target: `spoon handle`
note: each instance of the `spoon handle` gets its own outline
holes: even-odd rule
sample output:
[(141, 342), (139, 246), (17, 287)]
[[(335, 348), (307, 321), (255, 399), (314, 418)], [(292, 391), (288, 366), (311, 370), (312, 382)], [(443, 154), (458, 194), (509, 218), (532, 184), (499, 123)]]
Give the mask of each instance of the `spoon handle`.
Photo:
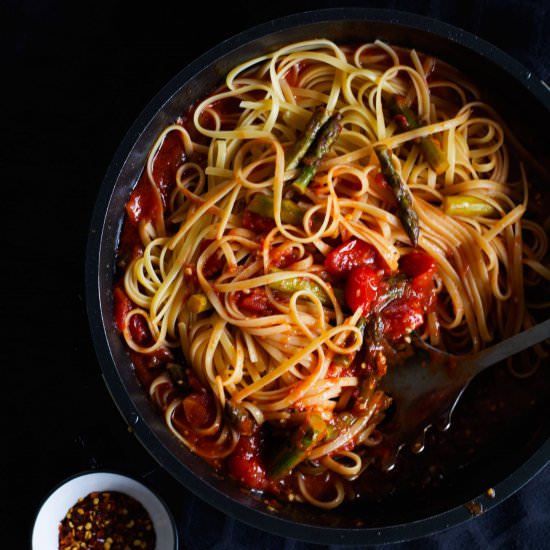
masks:
[(482, 351), (477, 355), (476, 362), (478, 366), (478, 372), (500, 361), (510, 357), (550, 337), (550, 319), (545, 321), (500, 342)]

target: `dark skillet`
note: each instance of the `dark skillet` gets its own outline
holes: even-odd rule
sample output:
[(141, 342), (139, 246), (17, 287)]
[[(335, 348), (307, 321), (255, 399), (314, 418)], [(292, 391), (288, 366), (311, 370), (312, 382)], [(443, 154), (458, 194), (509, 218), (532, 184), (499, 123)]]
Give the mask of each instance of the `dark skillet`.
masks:
[(182, 447), (170, 434), (135, 377), (124, 346), (114, 325), (111, 295), (114, 272), (114, 259), (125, 203), (142, 170), (149, 149), (161, 129), (219, 84), (228, 70), (243, 61), (287, 43), (308, 38), (325, 37), (341, 43), (379, 39), (432, 54), (463, 70), (483, 91), (485, 98), (503, 115), (522, 143), (547, 170), (550, 164), (544, 150), (544, 130), (550, 126), (550, 92), (522, 66), (496, 48), (470, 34), (443, 23), (410, 14), (368, 9), (333, 9), (286, 17), (248, 30), (213, 48), (176, 75), (152, 100), (132, 126), (114, 156), (99, 193), (90, 230), (87, 258), (87, 304), (92, 335), (106, 384), (120, 410), (142, 444), (176, 480), (216, 508), (254, 526), (280, 535), (325, 544), (368, 544), (411, 539), (439, 531), (462, 522), (504, 500), (534, 476), (550, 460), (550, 369), (540, 369), (534, 377), (525, 381), (511, 380), (502, 369), (496, 369), (477, 379), (461, 402), (452, 431), (442, 437), (429, 436), (427, 451), (418, 457), (404, 456), (403, 464), (388, 476), (371, 473), (364, 503), (345, 505), (331, 512), (295, 505), (273, 505), (242, 490), (236, 484), (215, 474), (208, 465)]

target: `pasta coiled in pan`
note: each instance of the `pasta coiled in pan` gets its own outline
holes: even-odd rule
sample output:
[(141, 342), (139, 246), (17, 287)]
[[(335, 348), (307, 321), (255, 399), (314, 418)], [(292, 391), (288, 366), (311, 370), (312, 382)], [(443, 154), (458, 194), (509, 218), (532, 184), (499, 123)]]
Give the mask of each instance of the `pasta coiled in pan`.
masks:
[(458, 353), (476, 351), (535, 322), (525, 300), (525, 287), (550, 278), (543, 261), (547, 252), (546, 234), (538, 222), (526, 218), (530, 186), (524, 167), (515, 161), (506, 144), (506, 130), (472, 85), (439, 60), (380, 42), (351, 47), (320, 39), (293, 44), (234, 68), (220, 88), (163, 131), (152, 148), (144, 174), (128, 202), (126, 227), (119, 255), (124, 272), (115, 294), (119, 328), (135, 356), (146, 357), (150, 396), (164, 412), (167, 425), (186, 446), (251, 487), (332, 509), (350, 495), (349, 485), (374, 461), (383, 436), (378, 427), (392, 400), (377, 387), (381, 377), (406, 350), (410, 331), (417, 330), (430, 344)]

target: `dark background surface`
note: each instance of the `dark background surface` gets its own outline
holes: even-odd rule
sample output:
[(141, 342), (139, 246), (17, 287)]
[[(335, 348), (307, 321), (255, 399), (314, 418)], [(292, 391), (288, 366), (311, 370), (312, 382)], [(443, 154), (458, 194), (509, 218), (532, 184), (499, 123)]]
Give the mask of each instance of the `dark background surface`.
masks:
[[(3, 317), (9, 331), (4, 338), (2, 367), (9, 375), (2, 388), (2, 425), (8, 462), (2, 473), (2, 524), (7, 526), (1, 548), (26, 548), (37, 507), (52, 488), (69, 475), (91, 468), (116, 469), (143, 479), (166, 499), (178, 521), (184, 548), (281, 548), (301, 550), (320, 547), (269, 535), (231, 519), (199, 500), (164, 473), (128, 430), (103, 383), (88, 328), (84, 298), (84, 261), (88, 227), (96, 193), (116, 148), (140, 111), (167, 81), (192, 60), (224, 39), (249, 27), (289, 13), (336, 6), (331, 2), (235, 2), (215, 10), (210, 4), (192, 8), (182, 1), (177, 6), (154, 2), (142, 8), (133, 2), (83, 3), (4, 1), (0, 9), (0, 35), (2, 42), (2, 91), (7, 94), (0, 117), (4, 142), (3, 229), (2, 233)], [(393, 8), (435, 17), (480, 35), (516, 58), (542, 79), (550, 80), (550, 3), (546, 1), (478, 0), (389, 1), (385, 2), (345, 2), (337, 5)], [(441, 534), (390, 548), (546, 548), (550, 535), (550, 471), (548, 467), (519, 492), (481, 517)]]

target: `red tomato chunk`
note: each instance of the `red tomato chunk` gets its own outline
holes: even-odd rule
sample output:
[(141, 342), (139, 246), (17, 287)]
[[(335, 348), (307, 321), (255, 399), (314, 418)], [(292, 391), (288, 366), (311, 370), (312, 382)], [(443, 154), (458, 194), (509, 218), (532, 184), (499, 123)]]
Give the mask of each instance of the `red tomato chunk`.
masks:
[(434, 259), (429, 255), (427, 253), (416, 251), (401, 257), (399, 263), (400, 270), (410, 277), (416, 277), (429, 272), (432, 273), (436, 270), (436, 265)]
[(380, 261), (376, 249), (371, 245), (363, 241), (356, 239), (351, 239), (336, 248), (326, 256), (324, 264), (326, 270), (335, 277), (342, 277), (349, 273), (354, 268), (362, 266), (368, 266), (379, 267)]
[(184, 398), (182, 403), (186, 419), (192, 427), (201, 429), (211, 425), (215, 417), (215, 407), (213, 403), (213, 398), (205, 391), (197, 393), (193, 393)]
[(235, 449), (228, 459), (228, 466), (230, 474), (245, 485), (254, 489), (263, 490), (267, 488), (269, 483), (265, 469), (260, 457), (260, 450), (262, 446), (261, 435), (257, 432), (250, 436), (241, 435), (238, 443)]
[(365, 265), (365, 266), (356, 267), (351, 270), (346, 281), (345, 294), (346, 301), (348, 305), (354, 312), (361, 307), (362, 311), (362, 315), (366, 315), (369, 311), (377, 295), (381, 281), (379, 274), (370, 267)]
[(412, 278), (408, 285), (404, 296), (389, 305), (384, 311), (383, 317), (385, 326), (385, 331), (390, 338), (397, 339), (410, 332), (423, 324), (425, 314), (433, 308), (435, 301), (435, 284), (433, 276), (437, 267), (432, 257), (423, 252), (414, 252), (400, 258), (400, 270)]
[(264, 289), (258, 288), (253, 288), (248, 294), (242, 293), (238, 299), (238, 304), (240, 308), (254, 314), (261, 315), (259, 316), (272, 314), (274, 310), (272, 305), (269, 301), (268, 297)]

